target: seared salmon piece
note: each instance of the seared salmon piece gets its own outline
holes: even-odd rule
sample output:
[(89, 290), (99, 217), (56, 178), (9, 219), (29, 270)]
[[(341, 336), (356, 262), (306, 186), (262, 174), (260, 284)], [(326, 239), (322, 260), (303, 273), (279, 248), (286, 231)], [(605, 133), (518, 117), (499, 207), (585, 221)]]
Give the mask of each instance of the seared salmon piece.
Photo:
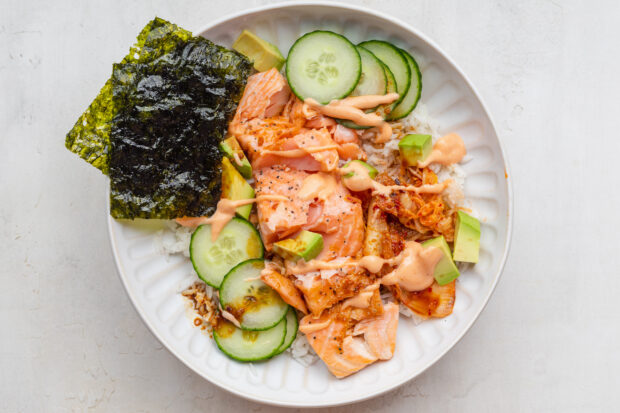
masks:
[(300, 331), (305, 334), (310, 344), (328, 368), (330, 372), (340, 379), (356, 372), (380, 359), (386, 360), (392, 357), (394, 351), (398, 318), (398, 305), (391, 303), (382, 307), (379, 316), (367, 311), (368, 317), (359, 322), (352, 316), (355, 309), (345, 308), (339, 304), (326, 311), (319, 318), (312, 315), (305, 316), (300, 322)]
[(292, 280), (283, 275), (278, 269), (276, 265), (271, 262), (267, 262), (263, 271), (261, 271), (261, 280), (276, 291), (286, 303), (292, 306), (307, 315), (308, 311), (305, 302), (299, 290), (295, 286)]
[(336, 182), (335, 190), (324, 200), (316, 199), (310, 204), (307, 224), (302, 229), (323, 233), (324, 248), (317, 259), (330, 260), (339, 257), (353, 257), (358, 255), (361, 251), (364, 235), (364, 221), (361, 201), (352, 195), (342, 183), (339, 176), (335, 176)]
[(304, 180), (309, 175), (305, 172), (282, 166), (274, 166), (254, 171), (256, 195), (282, 195), (288, 197), (289, 201), (268, 201), (262, 200), (257, 202), (257, 210), (260, 232), (266, 248), (270, 251), (272, 243), (291, 235), (298, 231), (307, 223), (310, 201), (300, 199), (297, 194)]
[(383, 305), (383, 313), (376, 317), (363, 320), (356, 324), (353, 331), (353, 335), (363, 335), (365, 341), (371, 353), (380, 360), (388, 360), (392, 358), (395, 349), (399, 312), (399, 304), (391, 303)]
[(346, 336), (346, 332), (349, 327), (349, 321), (344, 314), (338, 314), (338, 308), (334, 308), (331, 312), (325, 312), (320, 318), (315, 318), (311, 315), (305, 316), (300, 322), (300, 331), (306, 334), (309, 343), (328, 368), (331, 373), (338, 378), (343, 378), (358, 371), (377, 360), (375, 356), (371, 353), (362, 338)]
[(366, 270), (352, 266), (344, 266), (340, 269), (336, 270), (326, 270), (318, 271), (298, 276), (294, 284), (303, 294), (308, 308), (312, 314), (317, 315), (321, 314), (324, 310), (333, 306), (341, 300), (354, 296), (364, 288), (374, 282), (374, 277), (367, 275)]
[(356, 131), (338, 124), (333, 127), (332, 132), (333, 140), (339, 145), (338, 152), (341, 159), (346, 160), (357, 159), (366, 160), (367, 156), (365, 152), (361, 148), (360, 140)]
[(232, 124), (245, 122), (252, 119), (259, 118), (268, 118), (280, 114), (287, 103), (290, 95), (290, 89), (283, 75), (277, 69), (273, 68), (267, 71), (258, 73), (253, 75), (248, 78), (243, 95), (238, 105)]

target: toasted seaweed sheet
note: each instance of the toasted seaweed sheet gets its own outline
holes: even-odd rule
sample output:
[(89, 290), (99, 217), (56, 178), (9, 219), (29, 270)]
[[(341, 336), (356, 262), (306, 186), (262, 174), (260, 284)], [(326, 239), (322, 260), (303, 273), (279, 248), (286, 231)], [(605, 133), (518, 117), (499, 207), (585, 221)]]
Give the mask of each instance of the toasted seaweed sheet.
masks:
[(94, 101), (67, 136), (66, 146), (110, 176), (110, 201), (111, 215), (116, 218), (157, 218), (168, 219), (185, 216), (204, 216), (213, 212), (220, 195), (220, 154), (217, 143), (224, 138), (228, 122), (236, 109), (247, 79), (252, 70), (252, 63), (239, 53), (216, 45), (202, 37), (192, 37), (191, 33), (157, 17), (142, 30), (136, 43), (121, 63), (114, 65), (112, 76)]

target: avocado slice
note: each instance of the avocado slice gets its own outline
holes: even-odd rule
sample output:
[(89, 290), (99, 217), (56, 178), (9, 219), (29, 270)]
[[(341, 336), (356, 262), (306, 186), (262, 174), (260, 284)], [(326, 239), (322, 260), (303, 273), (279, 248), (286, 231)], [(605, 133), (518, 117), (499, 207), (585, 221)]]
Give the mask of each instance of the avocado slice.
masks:
[(440, 236), (424, 242), (421, 244), (426, 247), (430, 246), (439, 248), (443, 253), (443, 257), (438, 263), (435, 268), (434, 277), (439, 285), (445, 285), (456, 279), (460, 274), (453, 260), (450, 248), (443, 236)]
[(307, 262), (316, 257), (320, 253), (323, 248), (323, 238), (321, 234), (303, 230), (295, 238), (291, 238), (280, 241), (273, 244), (273, 251), (284, 259), (297, 262), (300, 258)]
[[(219, 143), (220, 149), (224, 154), (231, 162), (241, 174), (244, 178), (248, 179), (252, 178), (252, 168), (241, 147), (235, 137), (232, 136)], [(241, 162), (240, 165), (235, 158), (235, 153)]]
[(255, 34), (248, 30), (243, 30), (233, 45), (233, 49), (249, 58), (254, 63), (254, 68), (260, 72), (268, 70), (274, 67), (279, 71), (283, 67), (285, 60), (278, 48), (274, 45), (262, 39)]
[[(222, 193), (220, 197), (233, 200), (251, 199), (255, 197), (255, 193), (252, 187), (248, 183), (234, 167), (228, 158), (224, 157), (222, 160)], [(247, 220), (249, 218), (252, 208), (252, 204), (248, 204), (237, 208), (235, 213), (239, 216)]]
[(417, 166), (418, 162), (424, 161), (430, 154), (432, 150), (432, 139), (431, 135), (423, 134), (408, 134), (400, 140), (399, 144), (398, 144), (401, 157), (406, 164), (412, 166)]
[(454, 250), (453, 258), (455, 261), (477, 263), (479, 258), (480, 226), (480, 221), (462, 211), (457, 211)]
[[(355, 162), (360, 164), (367, 168), (368, 169), (370, 178), (373, 179), (377, 176), (378, 172), (378, 170), (369, 164), (363, 161), (359, 160), (354, 160), (347, 162), (343, 167), (343, 168), (348, 166), (351, 162)], [(353, 176), (355, 172), (351, 172), (344, 175), (345, 178), (349, 178)]]

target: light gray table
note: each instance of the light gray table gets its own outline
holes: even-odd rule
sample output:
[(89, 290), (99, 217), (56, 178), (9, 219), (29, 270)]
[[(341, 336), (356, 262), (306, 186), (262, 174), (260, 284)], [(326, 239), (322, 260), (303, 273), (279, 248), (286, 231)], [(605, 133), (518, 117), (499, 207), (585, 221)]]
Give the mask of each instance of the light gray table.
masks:
[[(332, 411), (350, 412), (505, 411), (617, 411), (620, 400), (620, 253), (619, 172), (620, 138), (617, 134), (620, 117), (620, 3), (613, 1), (462, 1), (368, 0), (355, 2), (400, 17), (433, 38), (468, 74), (491, 108), (511, 164), (515, 193), (515, 221), (512, 251), (499, 287), (477, 323), (458, 345), (420, 378), (380, 398)], [(157, 14), (194, 31), (217, 17), (266, 2), (233, 0), (171, 1), (45, 1), (4, 0), (0, 1), (0, 411), (13, 412), (108, 411), (112, 412), (275, 411), (269, 407), (242, 400), (212, 386), (176, 360), (149, 332), (132, 307), (117, 276), (108, 243), (105, 204), (107, 182), (101, 174), (64, 149), (64, 136), (110, 74), (110, 64), (122, 57), (144, 23)]]

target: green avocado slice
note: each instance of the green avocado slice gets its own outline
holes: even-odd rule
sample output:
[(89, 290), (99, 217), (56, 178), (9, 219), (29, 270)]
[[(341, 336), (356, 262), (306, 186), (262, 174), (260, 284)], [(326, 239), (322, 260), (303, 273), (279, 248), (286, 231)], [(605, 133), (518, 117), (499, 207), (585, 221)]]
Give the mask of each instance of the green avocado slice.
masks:
[(455, 261), (477, 263), (479, 258), (480, 228), (480, 221), (462, 211), (457, 211), (454, 250), (453, 257)]
[[(252, 168), (241, 147), (235, 137), (231, 136), (220, 143), (220, 148), (224, 154), (241, 174), (244, 178), (248, 179), (252, 178)], [(235, 153), (240, 161), (239, 164), (235, 158)]]
[(249, 30), (243, 30), (233, 45), (233, 49), (249, 58), (254, 63), (254, 68), (260, 72), (268, 70), (275, 67), (278, 71), (283, 67), (285, 60), (278, 48), (274, 45), (259, 37)]
[(295, 238), (291, 238), (280, 241), (273, 244), (273, 251), (284, 259), (297, 262), (300, 258), (307, 262), (316, 257), (320, 253), (323, 248), (323, 238), (321, 234), (316, 233), (304, 230), (299, 233)]
[[(222, 198), (234, 200), (251, 199), (255, 197), (255, 193), (253, 189), (235, 168), (231, 163), (228, 158), (224, 157), (222, 160)], [(247, 220), (249, 218), (252, 208), (252, 204), (248, 204), (237, 208), (235, 213), (239, 216)]]
[(423, 134), (408, 134), (400, 140), (399, 144), (398, 144), (401, 157), (406, 164), (412, 166), (417, 166), (418, 162), (424, 161), (430, 154), (432, 150), (432, 139), (431, 135)]
[(439, 248), (443, 252), (443, 256), (436, 266), (435, 268), (434, 277), (439, 285), (445, 285), (458, 278), (460, 274), (453, 260), (450, 248), (443, 236), (440, 236), (424, 242), (422, 244), (425, 248), (430, 246)]

